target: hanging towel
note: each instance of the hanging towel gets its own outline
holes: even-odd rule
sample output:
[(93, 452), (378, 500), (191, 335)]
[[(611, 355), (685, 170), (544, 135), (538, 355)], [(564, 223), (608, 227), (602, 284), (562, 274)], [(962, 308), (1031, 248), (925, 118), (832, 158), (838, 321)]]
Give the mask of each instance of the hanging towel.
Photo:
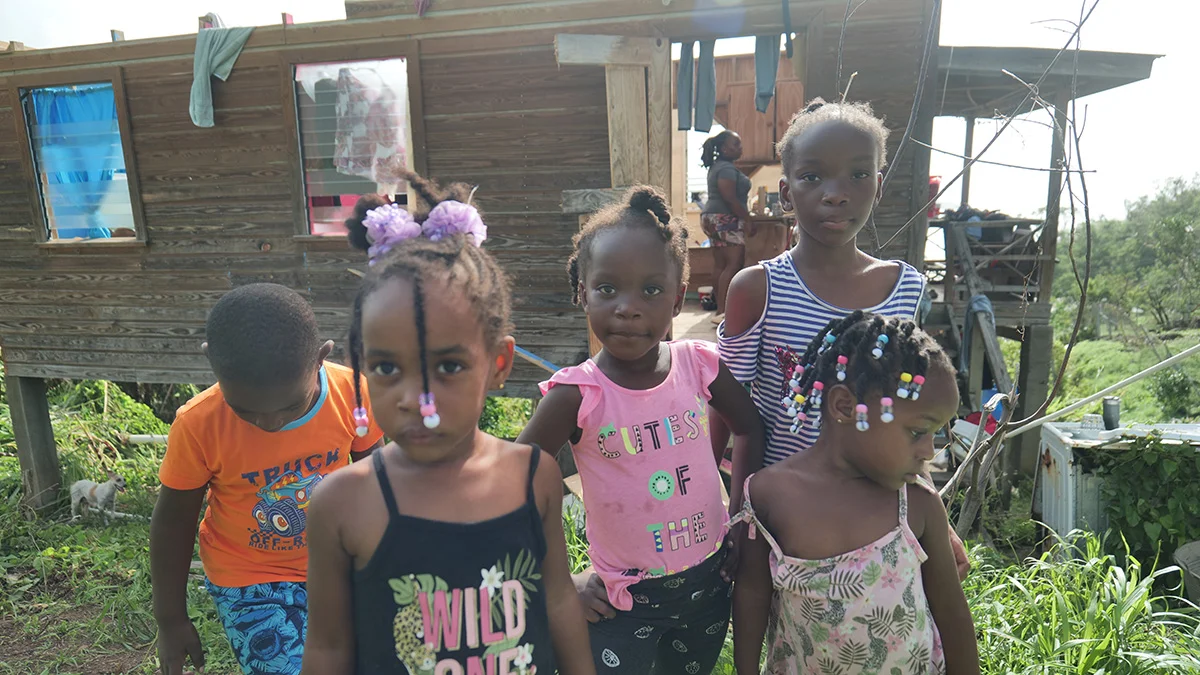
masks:
[(980, 294), (972, 297), (968, 303), (965, 314), (962, 345), (959, 370), (965, 372), (968, 368), (970, 361), (970, 351), (972, 342), (973, 322), (973, 314), (982, 310), (987, 313), (991, 319), (993, 326), (995, 322), (993, 306), (987, 295)]
[(695, 121), (695, 131), (708, 133), (712, 126), (716, 103), (716, 81), (714, 52), (715, 48), (715, 40), (700, 41), (700, 52), (696, 72)]
[(223, 81), (227, 80), (239, 55), (253, 31), (251, 27), (236, 27), (234, 28), (212, 28), (198, 31), (194, 61), (194, 78), (190, 98), (189, 110), (192, 121), (198, 127), (214, 127), (211, 77), (215, 76)]
[(692, 129), (693, 92), (694, 76), (694, 42), (684, 42), (681, 46), (680, 58), (677, 75), (677, 104), (678, 130), (685, 131)]
[(755, 66), (756, 96), (755, 104), (757, 111), (766, 114), (771, 100), (775, 96), (776, 82), (780, 59), (780, 36), (776, 35), (760, 36), (756, 37)]

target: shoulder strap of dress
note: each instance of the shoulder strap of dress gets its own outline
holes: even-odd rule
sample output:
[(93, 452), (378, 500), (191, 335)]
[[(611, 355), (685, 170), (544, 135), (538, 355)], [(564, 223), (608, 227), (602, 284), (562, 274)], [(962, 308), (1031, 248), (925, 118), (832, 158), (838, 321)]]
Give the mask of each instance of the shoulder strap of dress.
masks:
[(745, 479), (743, 491), (744, 505), (741, 511), (732, 519), (730, 526), (740, 522), (747, 522), (749, 527), (748, 534), (749, 539), (755, 539), (760, 531), (763, 535), (772, 551), (778, 559), (785, 556), (774, 538), (757, 517), (752, 505), (750, 490), (750, 482), (755, 473)]
[(536, 499), (534, 487), (534, 481), (542, 452), (538, 445), (532, 443), (531, 447), (532, 449), (530, 459), (527, 483), (527, 499), (536, 505)]
[(907, 497), (908, 485), (906, 484), (899, 489), (899, 523), (903, 525), (907, 525), (908, 509), (908, 501)]
[(392, 487), (383, 462), (382, 452), (382, 448), (375, 450), (372, 454), (373, 467), (377, 476), (388, 511), (390, 517), (397, 517), (399, 513)]

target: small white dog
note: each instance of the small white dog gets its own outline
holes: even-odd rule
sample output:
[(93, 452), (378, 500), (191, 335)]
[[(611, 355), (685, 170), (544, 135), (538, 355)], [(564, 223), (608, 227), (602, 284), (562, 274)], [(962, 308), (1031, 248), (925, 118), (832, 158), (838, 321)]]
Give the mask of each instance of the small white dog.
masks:
[(98, 483), (88, 480), (79, 480), (70, 487), (71, 507), (73, 519), (80, 517), (82, 511), (83, 517), (87, 515), (89, 508), (98, 508), (106, 525), (109, 521), (109, 512), (115, 512), (115, 501), (117, 492), (124, 492), (126, 488), (126, 483), (123, 477), (111, 471), (107, 471), (108, 480), (103, 483)]

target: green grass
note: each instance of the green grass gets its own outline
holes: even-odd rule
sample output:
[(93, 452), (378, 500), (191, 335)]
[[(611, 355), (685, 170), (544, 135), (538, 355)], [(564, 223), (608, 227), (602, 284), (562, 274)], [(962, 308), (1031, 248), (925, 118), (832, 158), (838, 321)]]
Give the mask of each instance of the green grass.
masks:
[[(152, 613), (149, 562), (149, 526), (148, 521), (119, 520), (107, 527), (94, 517), (71, 524), (67, 505), (35, 519), (21, 504), (19, 472), (15, 456), (0, 456), (0, 675), (36, 673), (154, 673), (156, 628)], [(118, 497), (118, 511), (150, 517), (158, 489), (156, 473), (162, 456), (151, 446), (129, 447), (112, 443), (97, 424), (80, 415), (54, 416), (66, 484), (77, 478), (102, 476), (104, 468), (112, 468), (127, 478), (127, 492)], [(210, 598), (195, 575), (189, 581), (189, 610), (206, 647), (210, 673), (239, 673)], [(125, 428), (128, 433), (150, 433), (151, 428)], [(0, 445), (0, 453), (12, 450)]]
[[(1142, 345), (1132, 346), (1110, 340), (1091, 340), (1078, 343), (1073, 352), (1061, 395), (1051, 407), (1051, 411), (1060, 409), (1155, 364), (1160, 360), (1149, 348)], [(1130, 385), (1118, 393), (1122, 400), (1122, 420), (1148, 424), (1173, 421), (1153, 392), (1153, 378), (1147, 378)], [(1177, 354), (1187, 348), (1200, 343), (1200, 330), (1187, 330), (1169, 334), (1165, 344), (1172, 354)], [(1200, 355), (1183, 361), (1179, 367), (1193, 379), (1200, 380)], [(1099, 413), (1102, 404), (1098, 401), (1068, 417), (1077, 420), (1085, 413)], [(1056, 349), (1056, 361), (1060, 361), (1061, 353)], [(1183, 419), (1197, 419), (1190, 416)]]
[(1040, 558), (1018, 565), (1005, 564), (987, 549), (977, 548), (971, 554), (977, 566), (964, 585), (978, 633), (982, 673), (1057, 674), (1110, 673), (1116, 675), (1166, 675), (1170, 673), (1200, 673), (1200, 613), (1179, 598), (1156, 595), (1156, 582), (1179, 584), (1178, 568), (1168, 567), (1154, 571), (1130, 557), (1125, 565), (1118, 565), (1113, 557), (1103, 554), (1100, 539), (1089, 535), (1069, 544), (1061, 543)]
[[(1200, 330), (1190, 329), (1151, 336), (1163, 344), (1158, 347), (1159, 357), (1145, 343), (1129, 344), (1113, 340), (1085, 340), (1078, 342), (1072, 353), (1071, 359), (1060, 393), (1050, 407), (1050, 412), (1054, 412), (1158, 363), (1165, 349), (1173, 355), (1200, 343)], [(1190, 415), (1172, 415), (1154, 393), (1155, 375), (1128, 386), (1115, 394), (1121, 397), (1122, 421), (1146, 424), (1187, 421), (1200, 421), (1200, 391), (1196, 395)], [(1018, 379), (1021, 343), (1001, 338), (1001, 348), (1014, 383)], [(1200, 382), (1200, 354), (1182, 362), (1176, 367), (1196, 382)], [(1085, 413), (1101, 413), (1102, 402), (1098, 401), (1067, 416), (1066, 420), (1079, 421)], [(1064, 344), (1055, 342), (1050, 383), (1056, 375), (1065, 351)], [(1064, 340), (1069, 336), (1055, 334), (1056, 340)]]

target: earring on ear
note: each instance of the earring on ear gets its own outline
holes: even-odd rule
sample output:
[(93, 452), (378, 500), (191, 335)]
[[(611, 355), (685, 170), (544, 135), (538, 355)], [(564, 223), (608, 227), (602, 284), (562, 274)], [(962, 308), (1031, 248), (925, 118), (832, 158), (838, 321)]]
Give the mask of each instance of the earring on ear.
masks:
[(868, 408), (865, 404), (861, 403), (856, 405), (855, 409), (856, 413), (856, 427), (858, 431), (863, 432), (867, 431), (869, 429), (868, 416)]

